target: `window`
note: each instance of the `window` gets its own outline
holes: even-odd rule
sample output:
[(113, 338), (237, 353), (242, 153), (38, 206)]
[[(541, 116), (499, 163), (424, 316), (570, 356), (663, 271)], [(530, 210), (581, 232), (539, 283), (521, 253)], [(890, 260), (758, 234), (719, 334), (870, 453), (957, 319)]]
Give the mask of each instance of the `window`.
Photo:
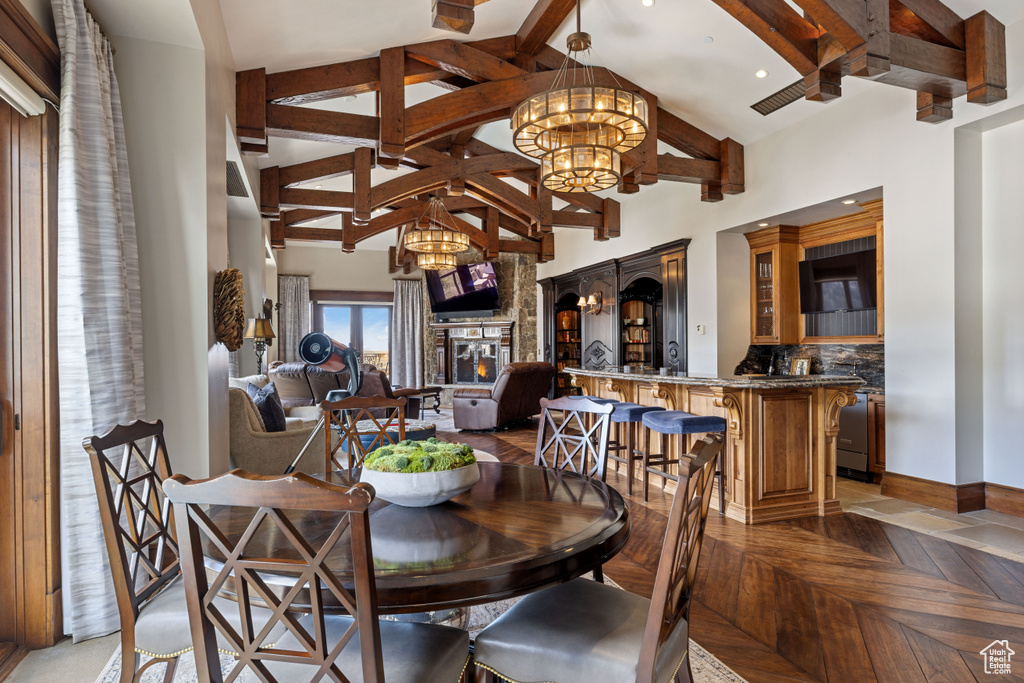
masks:
[(391, 306), (385, 305), (352, 304), (338, 303), (318, 303), (314, 304), (314, 323), (315, 329), (346, 345), (353, 346), (361, 352), (363, 361), (389, 374)]

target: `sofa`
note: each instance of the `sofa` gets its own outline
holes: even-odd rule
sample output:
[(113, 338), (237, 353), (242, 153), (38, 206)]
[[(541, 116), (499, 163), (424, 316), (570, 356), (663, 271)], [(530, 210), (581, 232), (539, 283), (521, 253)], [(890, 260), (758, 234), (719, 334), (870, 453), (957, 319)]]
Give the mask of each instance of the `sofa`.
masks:
[[(286, 417), (286, 430), (301, 429), (313, 426), (319, 419), (321, 411), (318, 406), (311, 402), (305, 403), (297, 401), (285, 402), (282, 397), (282, 404), (284, 408)], [(240, 389), (245, 391), (250, 383), (262, 389), (273, 379), (267, 375), (261, 374), (229, 379), (229, 388)], [(281, 396), (281, 386), (275, 381), (275, 387), (278, 391), (278, 395)]]
[[(280, 475), (289, 466), (314, 431), (314, 426), (297, 426), (282, 432), (266, 432), (258, 410), (246, 391), (236, 387), (229, 387), (229, 400), (230, 463), (232, 468), (239, 468), (261, 475)], [(324, 472), (324, 450), (323, 431), (322, 427), (297, 467), (297, 471), (313, 474)], [(314, 407), (318, 414), (320, 408)]]
[(455, 390), (453, 404), (454, 425), (456, 429), (475, 430), (496, 429), (528, 418), (540, 412), (539, 400), (548, 394), (555, 372), (555, 366), (542, 362), (523, 362), (505, 364), (491, 388), (461, 388)]
[(274, 362), (269, 369), (269, 379), (274, 383), (285, 409), (302, 406), (317, 406), (326, 399), (327, 394), (331, 391), (348, 388), (349, 376), (348, 371), (336, 372), (326, 371), (319, 367), (299, 362)]

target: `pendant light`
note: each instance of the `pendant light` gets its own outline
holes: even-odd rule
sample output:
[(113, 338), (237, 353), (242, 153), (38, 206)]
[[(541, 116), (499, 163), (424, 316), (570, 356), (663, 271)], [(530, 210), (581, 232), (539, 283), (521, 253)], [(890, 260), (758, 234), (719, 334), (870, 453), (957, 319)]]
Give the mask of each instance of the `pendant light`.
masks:
[[(568, 67), (574, 56), (590, 50), (591, 36), (581, 30), (580, 0), (576, 4), (578, 30), (567, 38), (568, 53), (553, 82), (553, 88), (528, 98), (516, 108), (510, 120), (516, 148), (523, 153), (541, 159), (541, 182), (548, 189), (561, 192), (592, 192), (607, 189), (617, 184), (621, 178), (620, 154), (639, 145), (646, 137), (648, 126), (648, 103), (639, 95), (619, 87), (594, 86), (592, 69), (584, 65), (573, 70), (573, 83), (568, 83)], [(582, 71), (584, 83), (575, 83), (576, 74)]]
[[(456, 222), (439, 198), (432, 197), (424, 213), (417, 222), (417, 227), (406, 234), (404, 238), (404, 245), (407, 250), (423, 254), (453, 254), (466, 251), (470, 248), (468, 235), (455, 228)], [(452, 259), (454, 268), (454, 255)]]

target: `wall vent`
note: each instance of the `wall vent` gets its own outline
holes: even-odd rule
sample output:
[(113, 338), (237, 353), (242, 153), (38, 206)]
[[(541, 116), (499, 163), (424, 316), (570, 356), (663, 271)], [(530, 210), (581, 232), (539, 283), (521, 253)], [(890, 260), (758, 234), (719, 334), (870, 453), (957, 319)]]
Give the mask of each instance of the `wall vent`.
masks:
[(752, 109), (765, 116), (778, 110), (785, 106), (803, 98), (806, 91), (806, 87), (803, 78), (751, 106)]
[(227, 196), (244, 198), (249, 196), (238, 166), (234, 161), (227, 160)]

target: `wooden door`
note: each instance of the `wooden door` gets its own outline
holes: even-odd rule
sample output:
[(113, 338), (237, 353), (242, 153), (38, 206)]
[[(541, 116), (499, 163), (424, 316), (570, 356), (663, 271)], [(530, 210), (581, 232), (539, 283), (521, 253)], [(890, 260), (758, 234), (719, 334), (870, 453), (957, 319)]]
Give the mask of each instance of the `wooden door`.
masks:
[(30, 648), (49, 647), (62, 637), (60, 578), (58, 469), (59, 453), (56, 334), (56, 235), (57, 115), (52, 111), (27, 119), (0, 100), (0, 303), (0, 408), (3, 442), (0, 452), (0, 642), (14, 642)]
[(661, 268), (663, 288), (663, 324), (662, 328), (663, 340), (663, 367), (685, 373), (687, 369), (686, 323), (687, 315), (686, 268), (686, 248), (665, 253), (661, 258)]
[(588, 313), (582, 316), (582, 364), (584, 368), (594, 370), (603, 370), (618, 364), (619, 352), (619, 321), (617, 297), (618, 291), (616, 272), (611, 267), (585, 274), (581, 277), (581, 296), (588, 300), (593, 296), (602, 302), (600, 313)]

